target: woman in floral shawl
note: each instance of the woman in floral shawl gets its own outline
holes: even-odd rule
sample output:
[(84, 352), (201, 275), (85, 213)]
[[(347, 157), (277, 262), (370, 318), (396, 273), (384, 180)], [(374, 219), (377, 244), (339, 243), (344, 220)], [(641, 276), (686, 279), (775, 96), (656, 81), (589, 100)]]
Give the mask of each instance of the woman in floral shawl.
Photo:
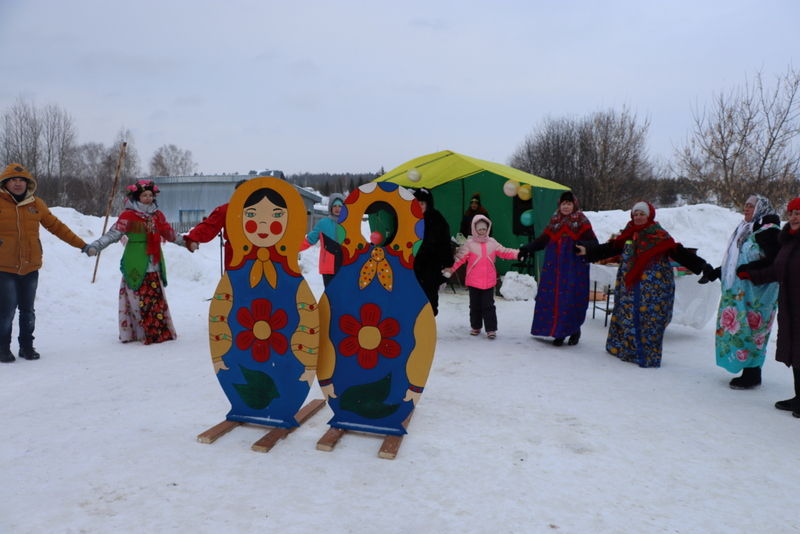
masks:
[(750, 269), (760, 269), (771, 265), (779, 249), (780, 220), (768, 200), (764, 196), (752, 195), (747, 200), (744, 207), (744, 218), (730, 237), (722, 265), (716, 269), (712, 278), (720, 276), (722, 291), (716, 326), (716, 364), (733, 373), (743, 372), (741, 376), (733, 378), (729, 384), (732, 389), (751, 389), (761, 384), (761, 368), (764, 362), (767, 345), (776, 311), (779, 286), (777, 282), (758, 286), (749, 281), (737, 278), (737, 268)]
[(641, 201), (635, 204), (631, 211), (631, 220), (617, 237), (602, 245), (590, 246), (577, 245), (579, 255), (586, 254), (588, 261), (596, 261), (622, 253), (621, 263), (618, 271), (614, 296), (614, 304), (606, 346), (608, 352), (624, 361), (636, 363), (641, 367), (660, 367), (664, 332), (672, 317), (675, 283), (670, 257), (695, 273), (710, 273), (714, 270), (704, 260), (675, 241), (655, 220), (655, 209), (650, 203)]
[(165, 263), (161, 248), (162, 240), (174, 242), (183, 246), (183, 240), (167, 222), (162, 212), (158, 210), (155, 198), (159, 191), (154, 182), (149, 180), (140, 180), (135, 184), (128, 187), (125, 208), (117, 221), (108, 232), (86, 247), (86, 255), (93, 256), (106, 247), (127, 235), (127, 240), (121, 262), (122, 279), (119, 294), (119, 338), (123, 343), (140, 340), (146, 345), (174, 339), (177, 337), (163, 290), (167, 284)]
[(534, 240), (520, 248), (520, 257), (522, 259), (546, 247), (544, 263), (542, 267), (536, 299), (531, 334), (537, 336), (549, 336), (554, 338), (553, 345), (562, 346), (565, 338), (569, 336), (568, 345), (576, 345), (580, 337), (580, 328), (584, 321), (588, 305), (589, 289), (589, 263), (575, 255), (574, 246), (578, 241), (593, 245), (597, 243), (591, 224), (579, 207), (578, 202), (572, 192), (566, 191), (560, 197), (559, 206), (541, 235)]

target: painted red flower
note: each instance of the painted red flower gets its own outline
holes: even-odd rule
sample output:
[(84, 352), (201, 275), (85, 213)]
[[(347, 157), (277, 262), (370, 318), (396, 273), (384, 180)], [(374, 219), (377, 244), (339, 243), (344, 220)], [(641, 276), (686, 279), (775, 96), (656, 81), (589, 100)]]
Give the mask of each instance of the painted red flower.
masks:
[(236, 317), (238, 321), (245, 329), (236, 336), (236, 346), (241, 350), (249, 350), (252, 346), (252, 356), (255, 361), (262, 362), (268, 361), (271, 355), (270, 349), (280, 354), (284, 354), (288, 348), (288, 342), (286, 336), (277, 331), (287, 325), (288, 319), (286, 311), (279, 309), (272, 315), (271, 302), (266, 299), (257, 299), (252, 302), (252, 310), (244, 307), (240, 308), (237, 312)]
[(343, 356), (352, 356), (357, 353), (357, 362), (363, 369), (372, 369), (378, 364), (378, 355), (388, 358), (396, 358), (401, 353), (400, 343), (390, 338), (399, 335), (400, 329), (398, 321), (392, 317), (381, 320), (381, 310), (375, 303), (365, 303), (360, 310), (360, 321), (351, 315), (343, 315), (339, 322), (340, 329), (347, 335), (339, 344), (339, 350)]

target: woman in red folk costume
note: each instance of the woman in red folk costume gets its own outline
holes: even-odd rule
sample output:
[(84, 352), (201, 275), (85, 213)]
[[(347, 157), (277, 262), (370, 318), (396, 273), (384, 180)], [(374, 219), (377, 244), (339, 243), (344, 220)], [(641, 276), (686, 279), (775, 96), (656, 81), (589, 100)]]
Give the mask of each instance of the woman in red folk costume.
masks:
[(163, 290), (167, 283), (165, 262), (161, 248), (161, 241), (169, 241), (183, 246), (183, 240), (167, 222), (162, 212), (157, 209), (156, 197), (159, 191), (154, 182), (149, 180), (139, 180), (136, 184), (128, 186), (125, 207), (119, 218), (108, 232), (86, 247), (86, 254), (93, 257), (101, 250), (127, 236), (121, 263), (122, 278), (119, 295), (119, 337), (122, 342), (141, 341), (145, 344), (157, 343), (177, 338)]
[(580, 328), (584, 321), (588, 305), (589, 287), (589, 263), (575, 254), (575, 244), (579, 242), (592, 245), (597, 243), (591, 224), (579, 207), (578, 202), (572, 192), (568, 191), (561, 195), (558, 208), (547, 226), (539, 237), (520, 248), (520, 255), (522, 259), (544, 248), (546, 249), (544, 263), (542, 267), (531, 331), (531, 335), (554, 337), (553, 345), (562, 346), (564, 339), (569, 336), (568, 345), (576, 345), (580, 337)]
[(580, 255), (585, 255), (589, 261), (596, 261), (622, 253), (614, 295), (614, 305), (606, 345), (606, 351), (624, 361), (636, 363), (641, 367), (660, 367), (664, 332), (672, 317), (675, 285), (670, 257), (696, 274), (713, 272), (713, 268), (701, 258), (673, 240), (669, 233), (655, 221), (655, 208), (649, 202), (639, 201), (631, 209), (631, 220), (617, 237), (601, 245), (591, 246), (577, 245)]

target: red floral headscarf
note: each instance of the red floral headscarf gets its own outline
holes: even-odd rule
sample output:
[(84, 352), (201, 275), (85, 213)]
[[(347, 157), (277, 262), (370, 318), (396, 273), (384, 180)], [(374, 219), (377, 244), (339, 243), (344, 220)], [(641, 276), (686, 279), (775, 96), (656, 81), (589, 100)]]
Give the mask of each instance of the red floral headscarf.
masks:
[[(655, 220), (655, 209), (653, 205), (645, 201), (648, 211), (648, 218), (644, 224), (637, 225), (631, 220), (622, 231), (612, 242), (618, 248), (622, 249), (627, 241), (632, 241), (634, 249), (631, 268), (625, 276), (625, 283), (628, 288), (638, 281), (643, 271), (656, 259), (669, 251), (677, 245), (673, 238)], [(634, 207), (638, 209), (639, 202)], [(630, 217), (633, 219), (633, 209)]]

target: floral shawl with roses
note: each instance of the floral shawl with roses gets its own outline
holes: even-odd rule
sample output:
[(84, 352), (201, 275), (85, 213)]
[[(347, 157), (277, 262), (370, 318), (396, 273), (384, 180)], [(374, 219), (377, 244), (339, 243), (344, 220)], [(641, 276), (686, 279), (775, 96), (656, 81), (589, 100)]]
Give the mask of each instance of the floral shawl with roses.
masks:
[[(726, 279), (721, 280), (722, 286), (722, 293), (716, 326), (716, 364), (733, 373), (738, 373), (745, 367), (760, 367), (764, 363), (767, 345), (772, 325), (775, 319), (779, 287), (776, 282), (757, 286), (750, 281), (734, 277), (729, 286)], [(742, 246), (736, 266), (762, 259), (762, 252), (755, 239), (759, 232), (767, 230), (771, 226), (764, 226), (748, 237)]]

